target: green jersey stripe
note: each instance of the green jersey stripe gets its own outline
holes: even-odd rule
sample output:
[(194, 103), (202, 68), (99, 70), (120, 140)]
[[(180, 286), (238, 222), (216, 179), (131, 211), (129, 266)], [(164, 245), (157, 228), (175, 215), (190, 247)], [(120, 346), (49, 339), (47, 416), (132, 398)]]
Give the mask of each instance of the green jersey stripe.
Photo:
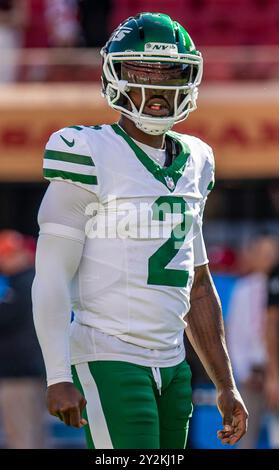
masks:
[(46, 150), (45, 153), (44, 158), (54, 160), (58, 160), (68, 162), (81, 164), (91, 166), (95, 166), (93, 161), (92, 161), (91, 157), (83, 155), (64, 152), (51, 150)]
[(207, 189), (207, 190), (211, 191), (213, 189), (214, 185), (214, 181), (211, 181), (208, 186)]
[(78, 130), (79, 131), (83, 129), (83, 127), (74, 125), (75, 126), (68, 126), (68, 128), (72, 128)]
[(66, 171), (49, 169), (44, 169), (43, 172), (44, 177), (49, 178), (54, 178), (59, 177), (63, 179), (67, 179), (72, 181), (75, 182), (80, 182), (80, 183), (97, 185), (98, 184), (96, 175), (84, 175)]

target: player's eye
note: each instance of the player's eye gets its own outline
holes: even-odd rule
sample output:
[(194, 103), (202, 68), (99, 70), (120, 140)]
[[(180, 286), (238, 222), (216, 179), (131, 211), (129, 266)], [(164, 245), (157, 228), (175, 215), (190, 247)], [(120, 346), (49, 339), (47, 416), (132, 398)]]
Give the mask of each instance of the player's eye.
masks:
[(194, 83), (197, 77), (198, 71), (198, 67), (194, 65), (188, 64), (183, 64), (182, 67), (180, 74), (181, 72), (181, 80), (183, 80), (186, 84), (190, 84)]
[(115, 69), (118, 77), (131, 83), (140, 84), (175, 86), (185, 86), (189, 84), (193, 84), (195, 82), (198, 72), (198, 67), (195, 65), (184, 63), (167, 63), (169, 62), (161, 63), (139, 62), (131, 62), (121, 63), (115, 63)]

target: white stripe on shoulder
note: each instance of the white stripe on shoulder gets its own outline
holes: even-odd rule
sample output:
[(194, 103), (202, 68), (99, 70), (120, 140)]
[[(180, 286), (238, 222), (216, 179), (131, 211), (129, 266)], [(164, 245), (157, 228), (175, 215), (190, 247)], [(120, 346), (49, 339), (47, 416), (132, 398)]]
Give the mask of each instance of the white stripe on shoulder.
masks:
[(82, 243), (84, 242), (85, 238), (85, 232), (75, 228), (60, 224), (45, 222), (40, 225), (40, 235), (44, 234), (48, 234), (65, 238), (68, 238), (76, 240)]
[(112, 443), (102, 406), (97, 386), (91, 373), (89, 368), (88, 363), (82, 363), (75, 366), (80, 381), (87, 401), (87, 412), (88, 422), (94, 445), (96, 449), (113, 449)]
[(44, 159), (43, 167), (46, 169), (59, 170), (70, 172), (77, 174), (88, 175), (96, 175), (96, 170), (94, 166), (81, 165), (74, 163), (69, 162), (65, 162), (58, 160), (54, 160)]

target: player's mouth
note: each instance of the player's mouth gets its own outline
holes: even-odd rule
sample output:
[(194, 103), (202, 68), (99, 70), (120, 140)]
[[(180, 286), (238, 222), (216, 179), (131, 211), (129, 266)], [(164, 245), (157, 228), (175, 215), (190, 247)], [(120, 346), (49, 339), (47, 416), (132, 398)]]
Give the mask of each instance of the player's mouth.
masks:
[(162, 97), (153, 97), (149, 99), (145, 105), (144, 109), (144, 113), (152, 116), (165, 117), (169, 116), (170, 114), (170, 106), (166, 99)]

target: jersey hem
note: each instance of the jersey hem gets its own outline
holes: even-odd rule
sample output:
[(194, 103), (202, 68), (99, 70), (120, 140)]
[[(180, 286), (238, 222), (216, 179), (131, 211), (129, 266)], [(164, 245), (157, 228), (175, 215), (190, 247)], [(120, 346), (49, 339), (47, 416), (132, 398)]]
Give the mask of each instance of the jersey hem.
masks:
[(209, 263), (209, 262), (208, 258), (207, 260), (203, 261), (204, 262), (194, 263), (194, 267), (197, 267), (205, 265)]
[(177, 365), (181, 363), (186, 358), (186, 354), (184, 350), (175, 358), (171, 360), (167, 360), (165, 359), (159, 360), (155, 358), (149, 359), (144, 360), (130, 354), (128, 355), (122, 354), (116, 355), (118, 354), (105, 353), (89, 354), (81, 356), (72, 357), (71, 361), (71, 365), (76, 365), (81, 363), (99, 361), (121, 361), (143, 366), (150, 367), (172, 367)]

